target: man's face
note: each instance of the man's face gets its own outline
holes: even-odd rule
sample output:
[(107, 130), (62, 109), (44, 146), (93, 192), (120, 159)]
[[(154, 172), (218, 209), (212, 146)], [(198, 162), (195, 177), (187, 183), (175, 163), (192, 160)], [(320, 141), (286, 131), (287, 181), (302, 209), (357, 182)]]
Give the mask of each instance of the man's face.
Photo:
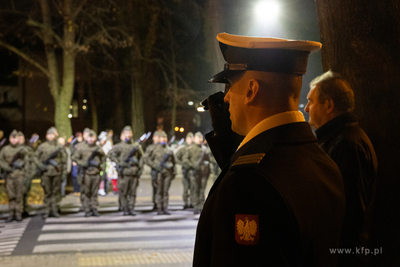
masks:
[(160, 137), (158, 136), (153, 136), (153, 143), (156, 144), (160, 142)]
[(12, 145), (15, 145), (19, 143), (19, 137), (17, 136), (13, 137), (11, 136), (10, 135), (9, 140)]
[(83, 137), (82, 136), (78, 136), (77, 139), (78, 142), (82, 142), (83, 141)]
[(166, 137), (160, 137), (160, 141), (161, 143), (165, 143), (165, 145), (168, 141), (168, 138)]
[(89, 136), (89, 132), (84, 132), (83, 134), (83, 138), (86, 142), (87, 140), (87, 139)]
[(124, 136), (125, 140), (129, 140), (128, 141), (132, 139), (133, 135), (132, 131), (124, 131)]
[(245, 94), (245, 89), (246, 84), (245, 83), (242, 75), (236, 75), (228, 79), (230, 83), (226, 85), (224, 101), (229, 104), (230, 117), (232, 124), (232, 130), (237, 133), (241, 135), (247, 135), (244, 131), (243, 122), (245, 122), (244, 102)]
[(89, 134), (87, 138), (87, 143), (89, 144), (93, 144), (96, 140), (96, 136), (94, 135), (90, 136)]
[(324, 117), (325, 119), (326, 111), (326, 105), (319, 102), (319, 94), (315, 87), (311, 88), (307, 96), (308, 102), (305, 108), (305, 111), (309, 113), (309, 124), (316, 130), (322, 126), (325, 122)]
[(65, 144), (65, 139), (63, 137), (59, 137), (58, 140), (57, 140), (60, 145), (64, 146)]
[(197, 136), (197, 134), (194, 138), (194, 143), (198, 144), (198, 145), (202, 143), (203, 141), (203, 137), (201, 136)]
[(188, 145), (192, 144), (193, 140), (193, 138), (191, 137), (186, 137), (186, 139), (185, 140)]
[(51, 133), (52, 134), (46, 134), (46, 139), (49, 141), (53, 141), (55, 138), (55, 134)]
[(25, 137), (23, 136), (18, 136), (18, 143), (20, 144), (24, 144), (25, 142)]

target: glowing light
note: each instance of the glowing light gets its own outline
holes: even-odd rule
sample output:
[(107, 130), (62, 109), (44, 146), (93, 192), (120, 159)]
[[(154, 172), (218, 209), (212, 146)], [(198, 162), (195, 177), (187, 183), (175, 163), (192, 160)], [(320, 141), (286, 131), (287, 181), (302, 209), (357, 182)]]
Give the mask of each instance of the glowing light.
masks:
[(204, 110), (205, 112), (204, 107), (198, 107), (197, 110), (199, 112), (204, 112)]
[(87, 108), (86, 104), (85, 106), (84, 104), (82, 107), (83, 110), (86, 110)]
[(191, 106), (195, 104), (194, 103), (193, 101), (189, 101), (188, 104), (189, 105)]
[(70, 104), (69, 109), (72, 109), (74, 107), (71, 105)]
[(304, 104), (300, 104), (299, 107), (300, 108), (304, 108), (306, 106)]
[(87, 103), (87, 99), (83, 99), (83, 103)]
[(180, 132), (184, 132), (184, 128), (182, 126), (179, 130)]
[(68, 114), (68, 118), (72, 118), (74, 116), (72, 114)]
[(174, 129), (175, 131), (179, 131), (179, 127), (175, 127)]
[(255, 7), (255, 13), (259, 21), (264, 23), (269, 22), (274, 22), (278, 16), (279, 14), (279, 6), (276, 2), (272, 1), (260, 1)]

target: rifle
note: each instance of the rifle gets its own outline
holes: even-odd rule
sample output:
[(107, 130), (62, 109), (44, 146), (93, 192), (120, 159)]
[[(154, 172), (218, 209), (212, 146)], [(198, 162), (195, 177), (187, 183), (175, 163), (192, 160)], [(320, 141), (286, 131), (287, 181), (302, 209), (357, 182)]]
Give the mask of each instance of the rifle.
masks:
[(58, 149), (48, 156), (48, 158), (41, 162), (45, 166), (44, 170), (38, 167), (37, 170), (37, 176), (41, 176), (43, 173), (43, 172), (48, 170), (48, 165), (51, 165), (55, 167), (56, 168), (58, 167), (58, 163), (53, 159), (56, 158), (58, 154), (63, 148), (60, 148)]
[(100, 163), (94, 160), (93, 160), (95, 156), (100, 152), (97, 151), (101, 148), (99, 147), (97, 147), (96, 150), (94, 150), (90, 156), (87, 161), (87, 166), (86, 168), (93, 166), (94, 167), (99, 167)]
[(12, 173), (14, 170), (23, 168), (24, 167), (24, 163), (20, 158), (20, 157), (22, 153), (22, 149), (20, 149), (13, 157), (9, 163), (8, 166), (12, 169), (10, 170), (2, 170), (4, 171), (1, 175), (1, 179), (3, 179), (5, 180), (7, 176), (7, 173)]
[(7, 139), (5, 138), (3, 138), (0, 142), (0, 148), (4, 145)]

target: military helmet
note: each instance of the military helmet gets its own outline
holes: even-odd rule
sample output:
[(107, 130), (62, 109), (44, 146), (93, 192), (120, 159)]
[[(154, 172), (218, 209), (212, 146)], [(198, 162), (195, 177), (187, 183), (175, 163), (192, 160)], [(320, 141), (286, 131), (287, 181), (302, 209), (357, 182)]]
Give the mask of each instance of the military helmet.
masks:
[(132, 131), (132, 130), (131, 126), (128, 125), (124, 127), (122, 131), (123, 132), (128, 131)]
[(192, 132), (188, 132), (186, 136), (186, 138), (193, 138), (193, 136), (194, 136)]
[(46, 135), (51, 134), (58, 135), (58, 133), (55, 127), (53, 127), (55, 126), (51, 127), (47, 130)]
[(14, 129), (10, 134), (11, 135), (9, 136), (14, 138), (18, 136), (18, 131)]

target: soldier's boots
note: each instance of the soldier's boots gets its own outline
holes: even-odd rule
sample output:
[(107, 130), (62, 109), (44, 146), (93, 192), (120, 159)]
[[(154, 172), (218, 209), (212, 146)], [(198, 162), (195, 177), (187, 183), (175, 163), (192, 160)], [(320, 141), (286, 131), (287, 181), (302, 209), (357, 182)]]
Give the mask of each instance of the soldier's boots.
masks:
[(59, 218), (60, 216), (60, 215), (57, 211), (53, 211), (55, 212), (52, 212), (52, 217), (54, 217)]
[(123, 215), (125, 216), (129, 215), (129, 211), (127, 207), (125, 207), (124, 210)]
[(165, 215), (171, 215), (171, 214), (168, 209), (169, 208), (164, 208), (163, 212), (164, 212)]
[(46, 212), (42, 214), (42, 219), (44, 220), (48, 218), (48, 213)]
[(100, 215), (98, 211), (96, 210), (98, 209), (92, 209), (92, 215), (96, 217), (99, 217)]
[(157, 207), (157, 205), (155, 203), (152, 209), (153, 211), (158, 210)]
[(89, 217), (93, 214), (89, 211), (85, 212), (85, 215), (83, 216), (88, 217)]
[(195, 209), (194, 212), (195, 216), (196, 215), (201, 213), (201, 210), (199, 209)]
[(163, 215), (164, 213), (164, 211), (160, 208), (158, 208), (157, 211), (157, 215)]
[(7, 218), (5, 222), (8, 223), (12, 222), (14, 219), (14, 215), (12, 214), (10, 214)]
[(18, 213), (18, 215), (17, 213), (15, 217), (17, 222), (21, 222), (22, 221), (22, 217), (20, 213)]
[(24, 218), (25, 218), (29, 217), (29, 213), (27, 211), (23, 211), (22, 216)]
[(183, 210), (189, 209), (190, 207), (190, 205), (189, 204), (185, 204), (183, 208)]
[(135, 213), (134, 209), (129, 209), (129, 215), (134, 216), (136, 216), (136, 211)]

